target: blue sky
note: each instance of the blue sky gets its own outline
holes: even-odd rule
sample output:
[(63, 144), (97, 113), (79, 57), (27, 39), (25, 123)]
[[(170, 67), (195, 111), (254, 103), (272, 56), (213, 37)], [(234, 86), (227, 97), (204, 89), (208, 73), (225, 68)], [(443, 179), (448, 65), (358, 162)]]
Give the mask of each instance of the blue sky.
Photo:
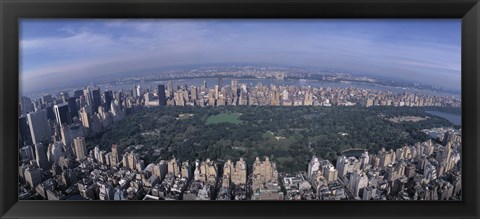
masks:
[(460, 90), (461, 42), (461, 19), (449, 19), (422, 20), (414, 19), (392, 20), (386, 19), (364, 20), (360, 19), (276, 20), (182, 19), (158, 19), (154, 20), (140, 19), (128, 20), (82, 19), (72, 20), (22, 19), (20, 23), (20, 70), (22, 91), (27, 93), (62, 84), (71, 85), (81, 82), (90, 82), (99, 77), (114, 77), (116, 73), (143, 69), (178, 65), (220, 63), (269, 63), (283, 65), (318, 67), (328, 69), (337, 69), (386, 76), (398, 79), (410, 80)]

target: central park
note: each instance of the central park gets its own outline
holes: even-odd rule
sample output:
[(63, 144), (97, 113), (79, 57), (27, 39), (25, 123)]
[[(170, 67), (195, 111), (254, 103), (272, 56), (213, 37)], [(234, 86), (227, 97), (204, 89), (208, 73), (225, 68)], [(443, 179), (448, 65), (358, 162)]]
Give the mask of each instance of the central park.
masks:
[[(428, 114), (426, 108), (408, 107), (282, 107), (256, 106), (227, 106), (225, 107), (161, 107), (145, 108), (116, 123), (105, 131), (87, 140), (89, 150), (98, 145), (102, 149), (107, 151), (112, 144), (116, 144), (124, 153), (134, 149), (148, 163), (175, 157), (181, 160), (209, 159), (222, 160), (237, 160), (242, 156), (249, 164), (258, 156), (268, 156), (276, 162), (279, 170), (287, 172), (305, 170), (306, 163), (297, 161), (307, 161), (313, 154), (332, 161), (348, 149), (364, 149), (375, 154), (380, 148), (393, 149), (427, 140), (428, 136), (420, 130), (438, 127), (457, 127), (446, 119)], [(405, 116), (427, 118), (417, 121), (395, 121), (391, 119)]]

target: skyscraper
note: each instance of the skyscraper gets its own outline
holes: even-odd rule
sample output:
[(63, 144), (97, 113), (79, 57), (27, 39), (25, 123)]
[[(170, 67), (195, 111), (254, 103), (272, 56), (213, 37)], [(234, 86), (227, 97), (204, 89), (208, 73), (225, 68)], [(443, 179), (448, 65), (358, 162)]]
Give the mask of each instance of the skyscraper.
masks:
[(116, 167), (119, 162), (119, 158), (118, 153), (117, 146), (116, 144), (112, 144), (111, 153), (111, 166)]
[(191, 100), (194, 101), (198, 99), (198, 93), (197, 88), (196, 86), (192, 86), (191, 89)]
[(135, 90), (137, 97), (141, 97), (142, 93), (141, 94), (141, 89), (140, 85), (136, 85), (135, 88)]
[(165, 85), (158, 85), (158, 89), (159, 105), (162, 106), (166, 106), (166, 100)]
[(50, 94), (46, 94), (48, 95), (44, 95), (42, 98), (42, 101), (43, 103), (49, 105), (47, 104), (53, 103), (53, 99), (51, 95)]
[(50, 128), (48, 124), (47, 115), (47, 114), (45, 110), (41, 110), (27, 114), (28, 123), (30, 130), (31, 137), (34, 144), (43, 140), (47, 140), (51, 137)]
[(49, 163), (48, 165), (47, 151), (45, 146), (41, 143), (36, 143), (35, 146), (35, 152), (37, 164), (40, 168), (44, 169), (48, 169)]
[(87, 152), (85, 138), (83, 137), (76, 137), (74, 140), (75, 153), (76, 153), (77, 160), (81, 160), (82, 159), (86, 156), (87, 156)]
[(170, 98), (173, 97), (173, 86), (172, 81), (168, 81), (167, 83), (167, 87), (168, 95)]
[(28, 113), (34, 111), (34, 106), (30, 98), (23, 96), (22, 95), (20, 103), (21, 107), (21, 111), (24, 113)]
[(27, 119), (28, 118), (23, 115), (19, 117), (19, 139), (19, 144), (23, 146), (23, 145), (27, 145), (32, 144), (31, 134), (30, 133), (28, 124)]
[(46, 111), (47, 118), (52, 121), (55, 121), (56, 119), (53, 107), (53, 104), (49, 103), (45, 109)]
[(37, 185), (41, 183), (42, 173), (40, 169), (36, 168), (29, 168), (25, 170), (25, 179), (32, 189), (34, 189)]
[(60, 104), (54, 105), (54, 110), (56, 118), (56, 122), (61, 125), (62, 124), (66, 123), (67, 124), (71, 124), (72, 120), (71, 121), (70, 111), (67, 103), (64, 103)]
[(91, 105), (92, 103), (92, 99), (91, 95), (90, 90), (87, 86), (83, 91), (83, 96), (85, 97), (85, 101), (87, 105)]
[(75, 99), (79, 99), (81, 95), (82, 97), (84, 94), (83, 90), (76, 90), (75, 89), (74, 94)]
[(240, 160), (235, 163), (235, 166), (231, 175), (231, 179), (232, 183), (236, 185), (245, 184), (247, 183), (247, 165), (245, 161), (244, 161), (242, 157), (240, 157)]
[(223, 79), (224, 78), (220, 77), (218, 79), (218, 86), (220, 90), (223, 86)]
[(105, 100), (104, 109), (106, 112), (110, 111), (111, 103), (113, 99), (113, 94), (111, 90), (104, 92), (104, 96)]
[(231, 89), (233, 94), (236, 95), (237, 95), (238, 84), (238, 80), (231, 80)]
[(25, 161), (27, 162), (35, 159), (34, 152), (31, 146), (25, 146), (19, 149), (20, 159), (25, 162)]
[(71, 118), (76, 117), (78, 118), (79, 114), (78, 116), (78, 109), (79, 111), (78, 107), (75, 97), (69, 97), (67, 101), (70, 113)]
[(96, 88), (94, 91), (93, 89), (91, 93), (92, 95), (92, 108), (94, 112), (98, 112), (98, 107), (101, 106), (101, 97), (100, 88)]

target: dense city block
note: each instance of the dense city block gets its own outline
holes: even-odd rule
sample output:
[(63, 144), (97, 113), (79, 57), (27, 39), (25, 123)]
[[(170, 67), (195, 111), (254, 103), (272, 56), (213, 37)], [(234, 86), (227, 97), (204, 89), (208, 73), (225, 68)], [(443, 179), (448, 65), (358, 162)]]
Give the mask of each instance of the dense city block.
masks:
[[(241, 78), (231, 78), (229, 84), (224, 84), (224, 75), (209, 74), (217, 79), (217, 84), (208, 86), (206, 80), (200, 85), (178, 84), (174, 86), (171, 81), (152, 87), (133, 86), (129, 89), (109, 90), (101, 91), (98, 86), (44, 95), (37, 99), (22, 96), (19, 101), (19, 198), (26, 200), (46, 199), (51, 200), (462, 200), (461, 165), (461, 126), (426, 111), (431, 110), (460, 112), (461, 101), (458, 97), (417, 92), (396, 92), (351, 86), (346, 88), (243, 83)], [(376, 82), (374, 79), (342, 76), (343, 80)], [(268, 76), (283, 81), (286, 75), (272, 71)]]

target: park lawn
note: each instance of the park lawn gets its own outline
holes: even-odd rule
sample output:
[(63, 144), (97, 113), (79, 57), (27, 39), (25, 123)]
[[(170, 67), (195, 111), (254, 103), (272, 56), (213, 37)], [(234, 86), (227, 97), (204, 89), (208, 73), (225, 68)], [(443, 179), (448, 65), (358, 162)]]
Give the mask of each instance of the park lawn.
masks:
[(209, 116), (206, 121), (207, 126), (208, 125), (210, 124), (227, 123), (238, 124), (242, 124), (242, 122), (239, 117), (240, 117), (241, 113), (219, 113), (221, 114)]

